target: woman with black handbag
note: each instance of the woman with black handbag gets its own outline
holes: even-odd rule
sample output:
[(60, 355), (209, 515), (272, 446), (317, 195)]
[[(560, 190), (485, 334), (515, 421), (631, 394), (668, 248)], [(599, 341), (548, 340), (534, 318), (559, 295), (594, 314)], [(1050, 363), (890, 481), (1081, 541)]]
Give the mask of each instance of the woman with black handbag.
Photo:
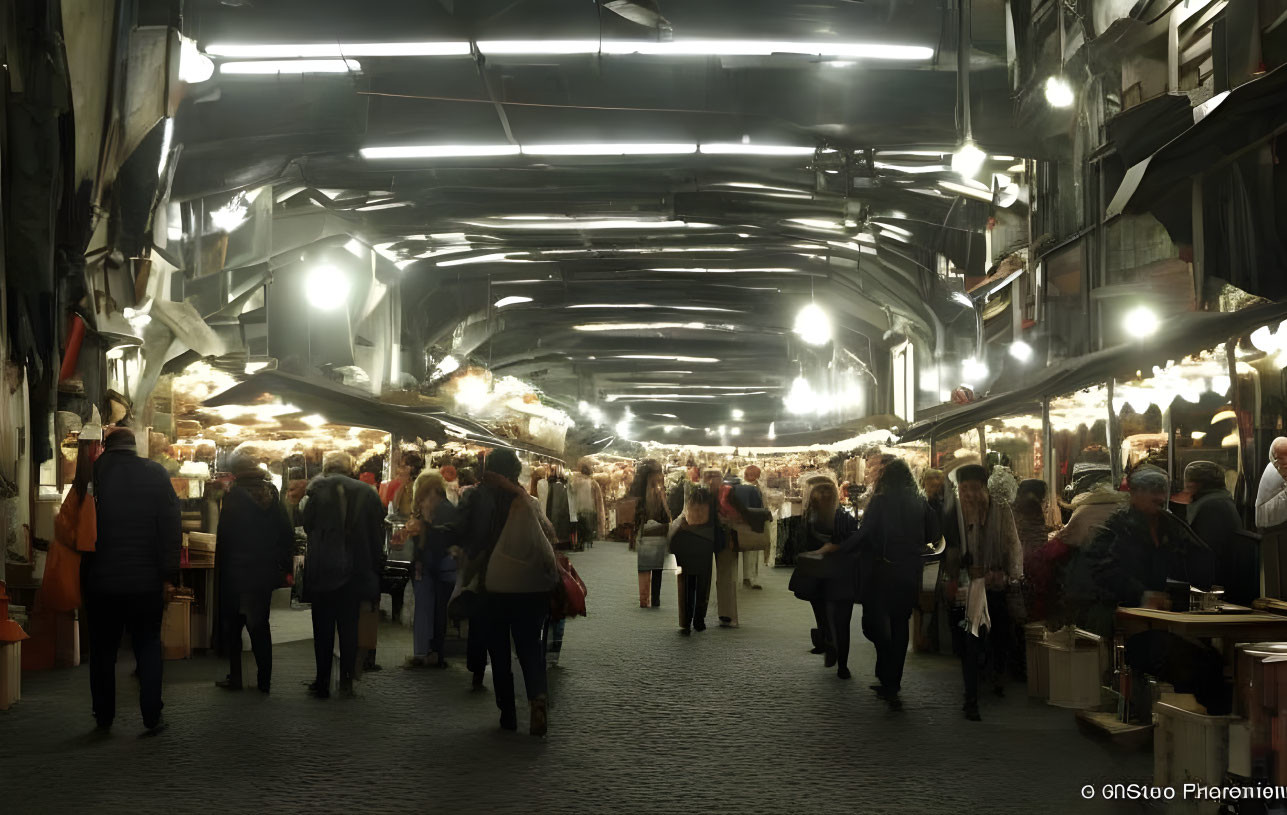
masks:
[(796, 568), (788, 587), (799, 598), (811, 603), (817, 627), (811, 630), (813, 648), (811, 653), (824, 655), (824, 665), (829, 668), (839, 664), (838, 677), (846, 679), (850, 676), (847, 666), (852, 608), (857, 596), (857, 570), (846, 556), (829, 554), (857, 530), (858, 521), (839, 506), (839, 488), (829, 475), (815, 472), (802, 477), (803, 509), (797, 551), (816, 555), (802, 554), (795, 557)]
[(904, 460), (895, 459), (885, 464), (857, 535), (842, 543), (823, 546), (823, 552), (835, 547), (837, 555), (848, 553), (857, 555), (861, 581), (859, 599), (863, 605), (862, 632), (876, 646), (877, 656), (875, 671), (878, 683), (871, 688), (894, 709), (902, 709), (899, 695), (909, 639), (909, 622), (920, 589), (923, 566), (922, 556), (941, 535), (938, 515), (919, 493), (909, 467)]

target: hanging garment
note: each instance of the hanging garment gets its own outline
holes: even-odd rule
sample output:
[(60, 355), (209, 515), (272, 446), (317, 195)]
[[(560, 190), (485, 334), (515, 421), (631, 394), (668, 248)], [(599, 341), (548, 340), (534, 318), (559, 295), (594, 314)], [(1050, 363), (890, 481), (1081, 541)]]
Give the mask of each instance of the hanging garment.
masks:
[(549, 489), (547, 502), (545, 506), (547, 517), (553, 525), (556, 533), (557, 542), (562, 543), (569, 542), (572, 538), (572, 522), (570, 502), (566, 486), (560, 481), (550, 479), (549, 484)]

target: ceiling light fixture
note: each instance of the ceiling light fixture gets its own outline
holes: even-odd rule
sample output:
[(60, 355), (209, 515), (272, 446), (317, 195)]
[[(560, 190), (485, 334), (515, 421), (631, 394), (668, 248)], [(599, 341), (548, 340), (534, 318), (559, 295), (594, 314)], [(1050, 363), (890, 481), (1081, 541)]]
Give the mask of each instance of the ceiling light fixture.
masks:
[(735, 420), (739, 420), (743, 419), (745, 415), (743, 410), (739, 409), (733, 409), (731, 412), (731, 418)]
[(617, 359), (645, 360), (668, 361), (691, 363), (718, 363), (722, 361), (718, 358), (702, 357), (677, 356), (659, 355), (617, 355)]
[(360, 155), (366, 159), (450, 158), (502, 156), (511, 156), (520, 155), (521, 147), (515, 144), (469, 145), (449, 145), (410, 145), (400, 146), (366, 147), (360, 149)]
[(585, 332), (634, 331), (663, 330), (676, 330), (735, 331), (737, 327), (730, 325), (713, 325), (697, 322), (680, 323), (676, 322), (657, 322), (655, 323), (598, 323), (574, 325), (573, 330)]
[(658, 305), (637, 303), (627, 304), (614, 303), (610, 304), (576, 304), (565, 306), (569, 309), (663, 309), (702, 312), (717, 312), (732, 313), (736, 310), (717, 307), (695, 306)]
[(1022, 340), (1017, 340), (1011, 344), (1009, 351), (1011, 357), (1022, 363), (1026, 363), (1032, 359), (1034, 355), (1034, 351), (1031, 345)]
[(323, 264), (310, 269), (307, 281), (306, 296), (312, 306), (321, 311), (331, 311), (341, 306), (347, 301), (351, 285), (349, 278), (333, 265)]
[(256, 44), (222, 43), (208, 45), (204, 51), (211, 56), (235, 59), (292, 59), (315, 58), (452, 56), (469, 56), (472, 52), (468, 41), (445, 41), (437, 42), (350, 43)]
[(973, 388), (977, 384), (983, 382), (989, 376), (989, 369), (985, 363), (975, 358), (968, 358), (961, 363), (961, 372), (964, 380), (963, 385)]
[(214, 62), (200, 52), (194, 40), (179, 34), (181, 47), (180, 52), (179, 79), (187, 84), (196, 84), (207, 81), (214, 75)]
[(477, 42), (478, 50), (485, 55), (566, 55), (589, 54), (660, 56), (758, 56), (767, 57), (781, 54), (854, 59), (908, 60), (927, 60), (933, 57), (933, 49), (925, 46), (894, 45), (882, 43), (813, 43), (766, 40), (683, 40), (659, 41), (587, 39), (583, 40), (494, 40)]
[(830, 318), (824, 310), (815, 303), (809, 303), (800, 310), (795, 319), (793, 331), (806, 343), (812, 346), (822, 346), (830, 342), (832, 335), (832, 330)]
[(361, 72), (361, 66), (358, 61), (350, 59), (333, 59), (329, 60), (318, 59), (314, 60), (277, 60), (224, 62), (219, 65), (221, 75), (257, 75)]
[[(759, 144), (728, 143), (700, 144), (700, 153), (710, 155), (747, 155), (770, 156), (803, 156), (815, 154), (815, 148), (810, 146), (765, 145)], [(798, 190), (788, 190), (792, 193)]]
[(1147, 306), (1137, 306), (1126, 313), (1123, 320), (1123, 326), (1128, 335), (1141, 339), (1154, 335), (1160, 327), (1160, 321), (1157, 313)]
[(553, 144), (522, 146), (521, 150), (524, 155), (583, 156), (669, 155), (695, 154), (698, 148), (696, 144), (650, 143), (621, 144), (601, 143), (586, 143), (584, 144)]
[(562, 219), (546, 221), (513, 221), (497, 223), (469, 222), (472, 226), (512, 230), (542, 230), (557, 229), (580, 230), (656, 229), (674, 229), (707, 228), (714, 225), (676, 220), (601, 219), (595, 220)]
[(966, 178), (972, 178), (979, 172), (986, 157), (985, 153), (970, 139), (966, 139), (952, 157), (951, 167), (953, 171)]
[(494, 308), (498, 309), (513, 305), (533, 302), (533, 298), (524, 296), (508, 296), (494, 302)]

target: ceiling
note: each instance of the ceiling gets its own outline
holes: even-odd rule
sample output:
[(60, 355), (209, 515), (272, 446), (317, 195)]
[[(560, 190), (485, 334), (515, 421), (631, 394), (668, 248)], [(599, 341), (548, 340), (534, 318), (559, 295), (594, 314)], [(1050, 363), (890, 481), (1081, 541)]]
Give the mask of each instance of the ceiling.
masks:
[[(183, 29), (220, 65), (213, 79), (191, 86), (174, 128), (182, 150), (170, 194), (183, 201), (274, 182), (280, 210), (323, 206), (352, 225), (350, 232), (400, 265), (404, 345), (438, 354), (463, 351), (496, 372), (528, 379), (565, 406), (587, 400), (614, 417), (629, 404), (640, 436), (698, 438), (742, 410), (746, 441), (762, 439), (772, 421), (780, 434), (888, 411), (889, 347), (910, 337), (933, 353), (955, 353), (951, 325), (975, 332), (936, 270), (939, 253), (960, 269), (983, 274), (987, 187), (959, 194), (961, 179), (946, 166), (958, 141), (955, 8), (926, 0), (721, 0), (620, 4), (555, 0), (448, 0), (370, 4), (292, 0), (203, 0), (188, 3)], [(1011, 121), (1002, 1), (974, 4), (970, 78), (974, 137), (988, 154), (983, 180), (1037, 149)], [(326, 74), (231, 74), (244, 44), (341, 45), (350, 70)], [(805, 419), (786, 416), (781, 399), (800, 373), (834, 378), (841, 369), (856, 371), (866, 387), (845, 409)], [(797, 311), (811, 300), (825, 307), (834, 325), (834, 345), (812, 349), (791, 332)], [(464, 43), (467, 53), (438, 56), (366, 56), (362, 43)], [(549, 50), (581, 51), (598, 42), (642, 42), (659, 50), (699, 40), (690, 50), (724, 54), (510, 53)], [(854, 43), (922, 47), (922, 55), (910, 60), (844, 58)], [(426, 147), (449, 153), (477, 151), (508, 155), (377, 157), (363, 149)], [(764, 41), (810, 44), (816, 54), (758, 52)], [(632, 145), (643, 155), (573, 155), (603, 144)], [(763, 147), (797, 148), (765, 156)]]

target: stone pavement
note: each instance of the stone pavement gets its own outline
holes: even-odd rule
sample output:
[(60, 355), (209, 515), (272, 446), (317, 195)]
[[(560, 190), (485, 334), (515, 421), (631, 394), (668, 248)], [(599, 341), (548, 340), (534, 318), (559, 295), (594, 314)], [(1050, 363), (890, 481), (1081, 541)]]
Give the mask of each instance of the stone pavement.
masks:
[[(311, 642), (293, 637), (275, 647), (274, 694), (223, 692), (212, 686), (225, 667), (213, 657), (166, 663), (166, 712), (171, 728), (159, 738), (141, 740), (130, 656), (121, 654), (117, 727), (107, 740), (91, 737), (87, 668), (26, 675), (23, 700), (0, 720), (0, 813), (294, 812), (749, 813), (1141, 811), (1083, 803), (1078, 790), (1086, 783), (1149, 781), (1150, 755), (1116, 752), (1079, 735), (1070, 712), (1029, 702), (1018, 684), (1005, 699), (988, 699), (981, 724), (961, 718), (959, 668), (949, 657), (909, 656), (905, 712), (892, 714), (868, 692), (874, 655), (854, 624), (853, 681), (843, 682), (806, 651), (811, 612), (786, 591), (788, 570), (761, 571), (766, 590), (740, 592), (742, 628), (677, 636), (673, 577), (668, 573), (662, 611), (637, 608), (634, 557), (623, 544), (603, 543), (572, 558), (590, 588), (589, 617), (569, 622), (560, 667), (551, 672), (550, 735), (545, 739), (500, 732), (491, 694), (471, 694), (462, 656), (446, 671), (407, 672), (396, 668), (411, 647), (408, 629), (388, 623), (381, 630), (381, 672), (363, 677), (356, 700), (311, 701), (300, 684), (311, 676)], [(278, 635), (307, 630), (307, 612), (276, 610)]]

